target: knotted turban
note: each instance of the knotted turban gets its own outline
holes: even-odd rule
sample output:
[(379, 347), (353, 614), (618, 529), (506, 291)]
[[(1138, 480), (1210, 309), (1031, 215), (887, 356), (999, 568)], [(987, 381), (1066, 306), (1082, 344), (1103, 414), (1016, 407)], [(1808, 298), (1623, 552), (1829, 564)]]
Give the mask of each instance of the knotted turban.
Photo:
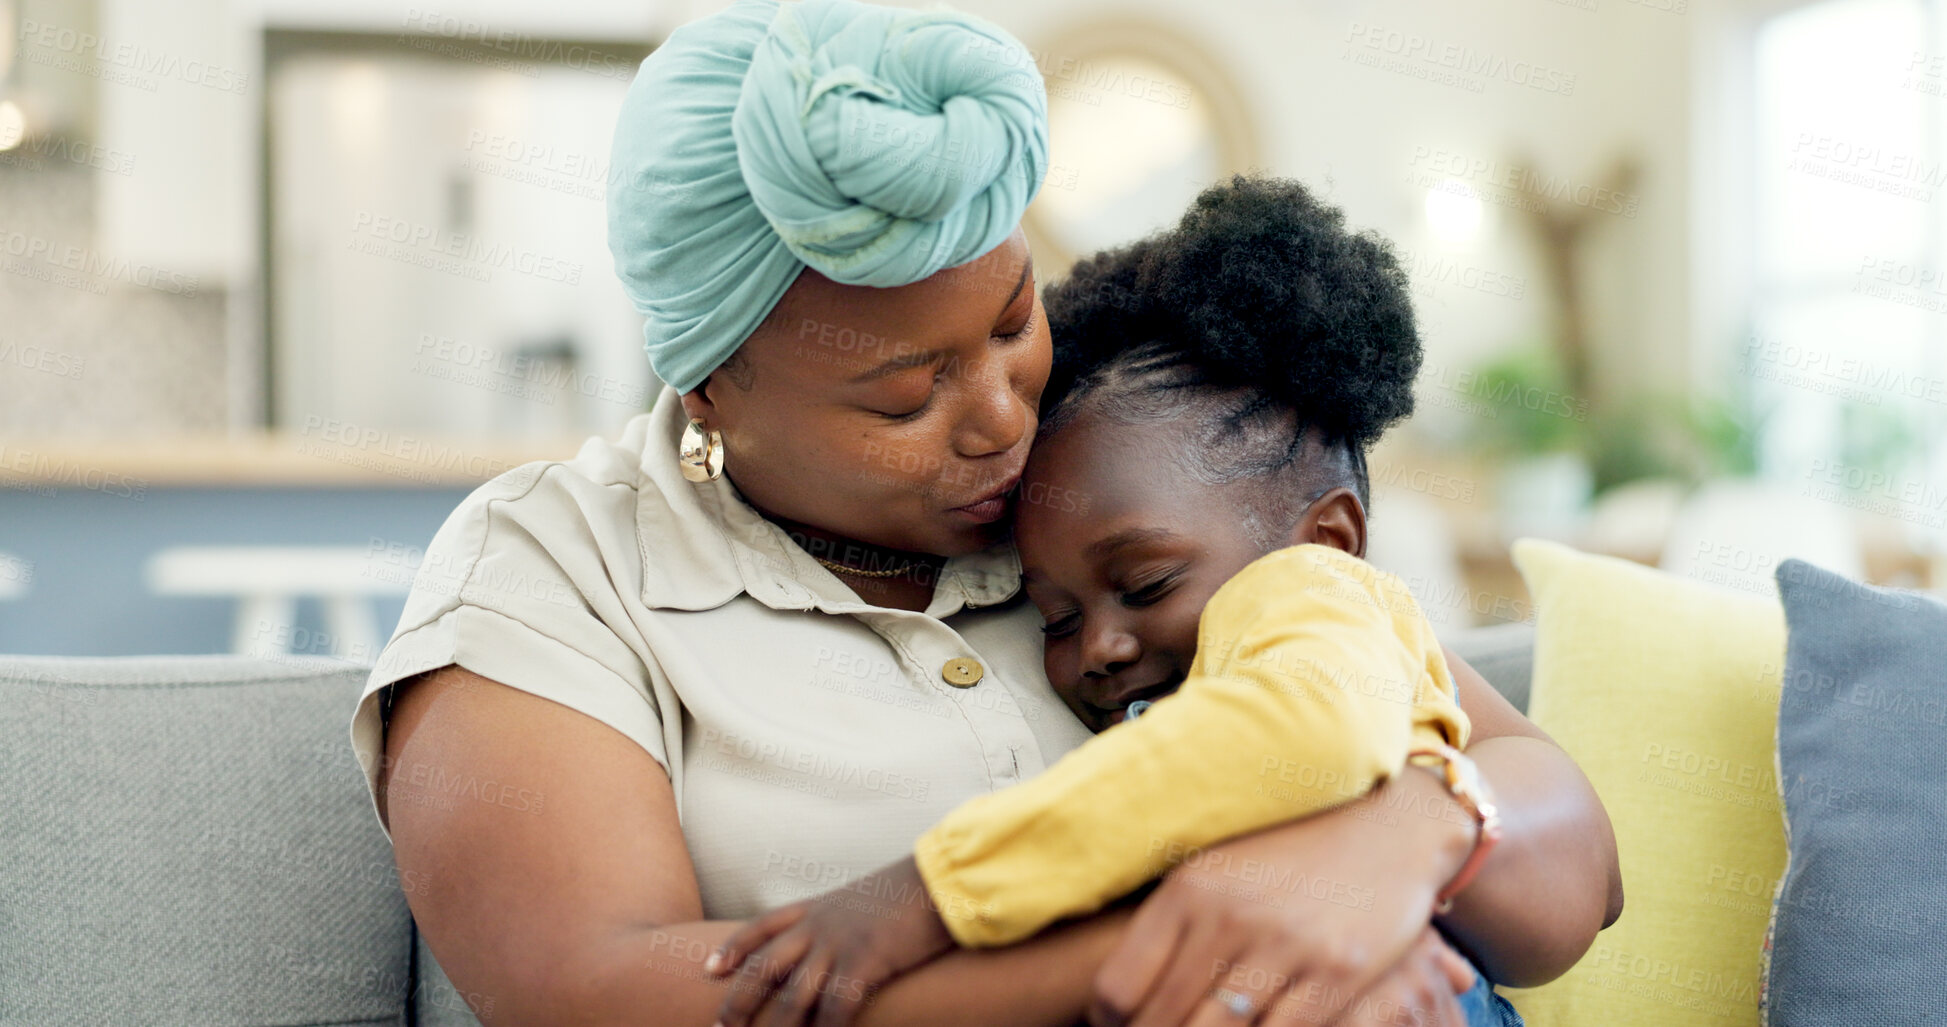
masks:
[(952, 12), (917, 12), (842, 0), (739, 0), (725, 11), (681, 27), (645, 60), (624, 101), (612, 147), (608, 199), (609, 246), (625, 290), (645, 319), (645, 348), (656, 375), (679, 391), (693, 390), (752, 334), (806, 265), (841, 283), (880, 287), (902, 286), (986, 254), (1012, 234), (1047, 171), (1046, 95), (1032, 56), (1011, 36), (979, 19)]

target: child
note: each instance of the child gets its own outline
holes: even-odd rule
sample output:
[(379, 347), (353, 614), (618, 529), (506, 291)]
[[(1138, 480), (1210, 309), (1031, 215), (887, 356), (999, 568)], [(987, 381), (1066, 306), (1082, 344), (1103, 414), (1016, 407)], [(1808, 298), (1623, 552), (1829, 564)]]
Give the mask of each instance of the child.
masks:
[[(1291, 183), (1241, 178), (1206, 192), (1175, 230), (1085, 262), (1047, 297), (1057, 357), (1014, 523), (1026, 591), (1046, 622), (1045, 671), (1066, 703), (1098, 736), (1029, 782), (966, 802), (918, 841), (913, 858), (872, 878), (922, 881), (930, 903), (813, 923), (801, 902), (755, 920), (724, 945), (720, 974), (754, 955), (725, 1004), (723, 1022), (738, 1027), (810, 952), (869, 953), (839, 968), (821, 954), (817, 969), (883, 980), (952, 946), (1006, 945), (1134, 891), (1198, 848), (1356, 799), (1423, 752), (1454, 769), (1469, 731), (1440, 647), (1406, 587), (1365, 563), (1366, 447), (1409, 411), (1420, 355), (1404, 277), (1381, 242), (1344, 232), (1341, 215)], [(1495, 835), (1493, 807), (1480, 802), (1481, 845), (1441, 900), (1462, 885)], [(1220, 988), (1220, 999), (1246, 1022), (1257, 1014), (1254, 999)]]

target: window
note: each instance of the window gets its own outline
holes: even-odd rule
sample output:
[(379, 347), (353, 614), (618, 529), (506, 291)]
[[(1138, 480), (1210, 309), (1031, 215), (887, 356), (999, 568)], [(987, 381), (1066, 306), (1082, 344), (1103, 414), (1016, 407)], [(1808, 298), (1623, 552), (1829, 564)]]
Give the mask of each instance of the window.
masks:
[(1823, 0), (1763, 21), (1754, 38), (1755, 155), (1751, 330), (1742, 356), (1753, 407), (1761, 416), (1757, 454), (1764, 474), (1849, 506), (1892, 516), (1914, 527), (1914, 535), (1947, 538), (1947, 323), (1947, 48), (1940, 45), (1947, 0)]

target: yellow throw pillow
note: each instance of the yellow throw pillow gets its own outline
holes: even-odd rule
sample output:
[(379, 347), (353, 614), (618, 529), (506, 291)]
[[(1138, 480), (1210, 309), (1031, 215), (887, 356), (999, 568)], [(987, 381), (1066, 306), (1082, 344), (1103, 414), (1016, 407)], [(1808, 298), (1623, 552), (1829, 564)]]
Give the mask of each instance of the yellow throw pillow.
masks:
[(1786, 629), (1780, 602), (1684, 580), (1627, 561), (1587, 555), (1554, 543), (1522, 539), (1512, 553), (1534, 600), (1538, 618), (1530, 717), (1575, 757), (1601, 795), (1616, 830), (1626, 896), (1625, 912), (1567, 975), (1538, 989), (1504, 990), (1532, 1027), (1673, 1027), (1759, 1024), (1759, 993), (1763, 945), (1775, 886), (1784, 869), (1787, 851), (1774, 755)]

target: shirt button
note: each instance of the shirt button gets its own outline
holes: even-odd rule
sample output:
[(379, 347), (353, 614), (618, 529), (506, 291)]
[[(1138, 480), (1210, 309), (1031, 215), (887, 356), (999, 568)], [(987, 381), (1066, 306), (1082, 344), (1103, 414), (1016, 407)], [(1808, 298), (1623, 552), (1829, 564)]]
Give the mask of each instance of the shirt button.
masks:
[(981, 664), (972, 658), (961, 657), (947, 661), (942, 669), (942, 677), (948, 684), (961, 688), (971, 687), (980, 681), (984, 675), (984, 670)]

